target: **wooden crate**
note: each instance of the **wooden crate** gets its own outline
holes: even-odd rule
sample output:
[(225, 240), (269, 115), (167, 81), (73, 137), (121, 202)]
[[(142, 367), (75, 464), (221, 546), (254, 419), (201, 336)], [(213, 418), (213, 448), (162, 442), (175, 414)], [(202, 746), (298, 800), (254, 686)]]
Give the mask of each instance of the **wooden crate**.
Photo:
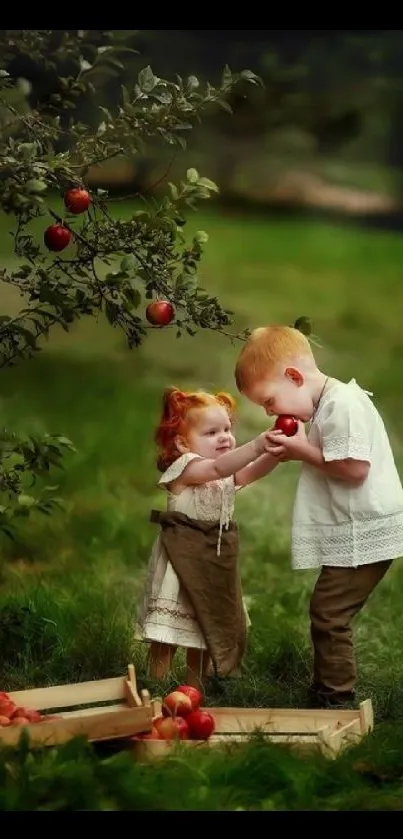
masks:
[(57, 714), (60, 718), (29, 725), (0, 727), (0, 743), (8, 745), (17, 745), (23, 729), (28, 733), (32, 747), (54, 746), (65, 742), (77, 736), (82, 736), (91, 741), (105, 741), (131, 737), (140, 732), (151, 731), (153, 710), (150, 702), (142, 700), (138, 694), (134, 667), (129, 664), (127, 677), (122, 677), (42, 688), (10, 692), (10, 698), (19, 706), (23, 706), (35, 710)]
[[(208, 748), (246, 742), (253, 732), (259, 732), (272, 743), (290, 745), (300, 750), (318, 750), (330, 757), (335, 756), (346, 746), (357, 742), (373, 729), (374, 721), (372, 701), (368, 698), (355, 710), (268, 709), (215, 707), (206, 709), (216, 718), (216, 730), (208, 741), (181, 741), (180, 746), (195, 748)], [(143, 740), (134, 736), (131, 742), (131, 748), (138, 759), (153, 759), (169, 754), (174, 744), (170, 741), (158, 740)], [(161, 706), (159, 701), (152, 703), (154, 716), (159, 716)]]

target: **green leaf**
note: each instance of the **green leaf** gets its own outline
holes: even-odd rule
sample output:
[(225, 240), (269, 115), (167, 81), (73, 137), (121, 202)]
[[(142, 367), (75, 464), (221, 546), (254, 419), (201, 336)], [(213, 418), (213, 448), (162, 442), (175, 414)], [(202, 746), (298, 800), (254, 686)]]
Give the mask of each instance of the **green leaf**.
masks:
[(217, 193), (219, 192), (219, 189), (216, 183), (205, 177), (203, 177), (198, 179), (198, 185), (204, 187), (204, 188)]
[(141, 90), (145, 93), (149, 93), (156, 87), (160, 80), (159, 78), (155, 76), (150, 66), (149, 65), (138, 73), (138, 83)]
[(189, 91), (196, 90), (200, 85), (199, 79), (196, 76), (192, 75), (188, 77), (187, 82), (187, 87)]
[(21, 507), (25, 507), (27, 508), (31, 507), (35, 505), (35, 499), (31, 496), (24, 494), (22, 494), (18, 496), (18, 503)]
[(27, 191), (31, 193), (40, 193), (46, 191), (47, 185), (43, 180), (35, 179), (31, 179), (27, 181), (26, 186)]
[(170, 91), (168, 90), (159, 90), (153, 92), (153, 97), (162, 104), (166, 104), (167, 105), (171, 104), (172, 100), (172, 95)]
[(35, 143), (31, 143), (25, 142), (27, 143), (21, 143), (19, 147), (19, 151), (23, 158), (23, 159), (27, 161), (33, 157), (35, 153), (37, 148)]
[(195, 184), (199, 183), (199, 175), (198, 171), (194, 168), (189, 168), (187, 171), (186, 176), (188, 183)]
[(172, 200), (176, 202), (178, 200), (179, 192), (178, 194), (178, 189), (176, 185), (170, 182), (169, 184), (168, 182), (168, 188), (170, 192)]
[(134, 308), (138, 308), (141, 302), (141, 295), (138, 290), (131, 287), (124, 288), (123, 294), (128, 303)]
[(260, 77), (250, 70), (246, 69), (241, 72), (241, 78), (256, 84), (260, 84), (263, 85), (262, 79)]
[(134, 254), (126, 254), (123, 258), (120, 264), (121, 272), (129, 272), (132, 270), (137, 270), (140, 264), (138, 260)]
[(308, 337), (312, 334), (312, 323), (309, 317), (301, 316), (296, 320), (294, 324), (294, 328), (298, 330), (303, 334)]
[(222, 87), (226, 87), (232, 84), (232, 80), (233, 78), (232, 73), (228, 65), (225, 65), (222, 76)]
[(221, 109), (225, 111), (231, 115), (233, 114), (233, 110), (231, 106), (226, 100), (222, 99), (217, 99), (217, 103)]

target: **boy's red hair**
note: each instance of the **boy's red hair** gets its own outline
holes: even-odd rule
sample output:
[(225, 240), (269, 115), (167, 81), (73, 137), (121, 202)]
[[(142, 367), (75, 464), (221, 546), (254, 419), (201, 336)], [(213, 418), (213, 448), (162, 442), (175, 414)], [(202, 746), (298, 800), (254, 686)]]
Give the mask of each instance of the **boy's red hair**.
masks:
[(235, 369), (235, 378), (238, 390), (242, 393), (257, 381), (271, 376), (279, 363), (287, 363), (301, 357), (308, 357), (313, 360), (313, 354), (309, 340), (301, 331), (293, 327), (270, 325), (271, 326), (255, 328), (239, 354)]
[(155, 441), (159, 451), (157, 462), (157, 467), (162, 473), (178, 458), (179, 454), (174, 440), (178, 435), (185, 437), (192, 424), (194, 411), (217, 405), (224, 407), (232, 421), (236, 410), (236, 401), (230, 394), (223, 392), (212, 394), (203, 391), (185, 392), (173, 387), (164, 390), (162, 413), (155, 435)]

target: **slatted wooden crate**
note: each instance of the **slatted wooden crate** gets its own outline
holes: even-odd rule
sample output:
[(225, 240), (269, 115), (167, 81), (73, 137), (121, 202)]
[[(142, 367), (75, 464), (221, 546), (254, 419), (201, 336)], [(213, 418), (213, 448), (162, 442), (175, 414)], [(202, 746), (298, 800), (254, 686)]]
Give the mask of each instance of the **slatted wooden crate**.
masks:
[(138, 694), (134, 666), (128, 665), (128, 676), (95, 681), (10, 692), (9, 696), (17, 705), (35, 710), (57, 714), (61, 718), (32, 724), (24, 727), (18, 726), (0, 727), (0, 742), (9, 745), (17, 745), (23, 730), (27, 731), (32, 747), (54, 746), (65, 742), (77, 736), (82, 736), (91, 741), (115, 740), (131, 737), (140, 732), (151, 731), (153, 709), (150, 703), (142, 700)]
[[(259, 731), (267, 740), (279, 744), (287, 744), (300, 750), (318, 750), (330, 757), (335, 756), (348, 745), (356, 743), (373, 729), (374, 721), (372, 701), (368, 698), (355, 710), (268, 709), (215, 707), (206, 709), (216, 718), (216, 730), (208, 741), (199, 741), (185, 740), (180, 743), (185, 747), (208, 748), (246, 742), (253, 732)], [(173, 741), (155, 740), (143, 740), (134, 736), (131, 748), (138, 759), (153, 759), (169, 754), (173, 746)], [(159, 701), (152, 702), (154, 717), (159, 716), (161, 705)]]

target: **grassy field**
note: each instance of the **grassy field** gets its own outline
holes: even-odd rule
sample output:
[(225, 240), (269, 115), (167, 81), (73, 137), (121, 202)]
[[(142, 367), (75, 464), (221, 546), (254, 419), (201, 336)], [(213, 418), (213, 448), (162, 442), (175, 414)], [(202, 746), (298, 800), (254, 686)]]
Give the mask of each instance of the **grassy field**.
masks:
[[(3, 372), (0, 395), (2, 423), (22, 431), (41, 430), (66, 434), (74, 441), (78, 453), (67, 458), (66, 472), (53, 477), (66, 501), (66, 511), (49, 519), (38, 519), (23, 528), (17, 543), (0, 542), (0, 686), (2, 690), (118, 675), (134, 660), (142, 687), (161, 692), (146, 676), (144, 648), (133, 640), (133, 623), (155, 528), (148, 522), (150, 509), (165, 502), (156, 485), (152, 439), (163, 388), (168, 385), (234, 389), (233, 369), (238, 347), (225, 338), (208, 332), (177, 340), (171, 330), (150, 334), (142, 348), (128, 353), (120, 335), (103, 323), (85, 322), (68, 336), (57, 334), (36, 360)], [(76, 744), (51, 757), (47, 754), (28, 761), (24, 752), (12, 758), (16, 767), (8, 778), (9, 756), (0, 761), (0, 809), (174, 809), (398, 809), (401, 790), (403, 732), (390, 727), (403, 718), (403, 609), (403, 565), (398, 561), (356, 622), (360, 698), (373, 697), (378, 733), (363, 746), (330, 765), (314, 760), (307, 762), (256, 742), (229, 761), (217, 755), (173, 762), (149, 772), (128, 764), (124, 754), (102, 761), (90, 748)], [(403, 239), (386, 233), (366, 232), (310, 221), (279, 221), (214, 211), (191, 218), (191, 230), (203, 228), (211, 234), (200, 280), (237, 314), (235, 327), (252, 327), (272, 321), (291, 322), (304, 313), (311, 316), (322, 344), (317, 361), (328, 373), (346, 379), (353, 377), (371, 392), (388, 425), (399, 468), (403, 471), (401, 364), (403, 356), (401, 267), (403, 260)], [(303, 703), (310, 678), (311, 656), (308, 632), (308, 600), (316, 574), (291, 571), (289, 556), (289, 526), (298, 466), (286, 464), (238, 497), (237, 515), (242, 537), (242, 575), (253, 626), (242, 679), (207, 697), (207, 704), (298, 706)], [(241, 443), (266, 426), (264, 413), (240, 398), (238, 439)], [(1, 289), (1, 311), (13, 311), (19, 302), (7, 289)], [(172, 676), (162, 687), (168, 689), (184, 676), (180, 656)], [(1, 219), (0, 248), (8, 261), (7, 223)], [(118, 203), (116, 213), (130, 213), (130, 207)]]

